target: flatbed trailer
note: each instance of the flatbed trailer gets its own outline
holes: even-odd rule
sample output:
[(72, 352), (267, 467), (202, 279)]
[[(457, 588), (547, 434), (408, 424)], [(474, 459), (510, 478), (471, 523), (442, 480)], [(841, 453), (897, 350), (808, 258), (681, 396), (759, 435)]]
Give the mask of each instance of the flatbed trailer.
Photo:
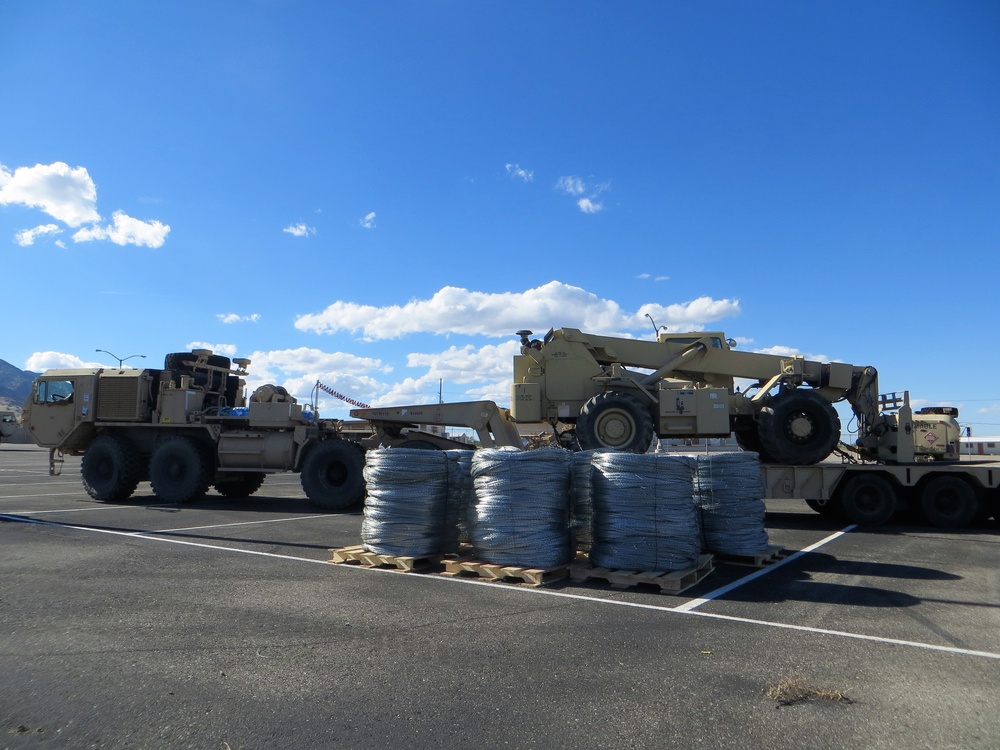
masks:
[(934, 461), (895, 465), (828, 461), (808, 466), (761, 464), (765, 499), (802, 499), (813, 509), (825, 515), (845, 515), (854, 522), (865, 525), (878, 525), (886, 522), (899, 510), (910, 508), (918, 510), (934, 525), (945, 528), (961, 528), (978, 518), (985, 519), (1000, 514), (1000, 461), (964, 460), (955, 462)]

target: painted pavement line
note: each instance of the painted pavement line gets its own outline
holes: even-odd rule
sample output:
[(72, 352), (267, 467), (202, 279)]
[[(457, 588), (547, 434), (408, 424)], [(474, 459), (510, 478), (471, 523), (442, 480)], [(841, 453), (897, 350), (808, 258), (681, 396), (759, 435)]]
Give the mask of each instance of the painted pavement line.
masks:
[[(1000, 653), (968, 649), (857, 633), (697, 611), (683, 610), (675, 607), (611, 600), (537, 588), (521, 587), (499, 587), (494, 584), (469, 578), (434, 576), (418, 576), (421, 581), (438, 581), (444, 583), (486, 586), (492, 589), (519, 594), (542, 595), (590, 603), (641, 609), (793, 631), (838, 637), (875, 643), (908, 647), (966, 656), (991, 659), (1000, 661)], [(0, 514), (1, 520), (56, 527), (88, 532), (236, 553), (281, 560), (325, 565), (345, 570), (370, 572), (400, 575), (398, 571), (386, 568), (366, 567), (350, 565), (337, 565), (329, 561), (257, 551), (155, 536), (72, 525), (57, 522)], [(852, 527), (847, 528), (833, 537), (844, 533)]]

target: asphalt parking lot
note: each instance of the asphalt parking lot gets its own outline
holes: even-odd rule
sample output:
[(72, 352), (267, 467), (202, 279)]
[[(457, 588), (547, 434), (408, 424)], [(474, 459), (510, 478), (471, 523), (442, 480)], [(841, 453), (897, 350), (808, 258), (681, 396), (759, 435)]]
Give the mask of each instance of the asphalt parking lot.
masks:
[(643, 589), (614, 590), (602, 584), (561, 582), (542, 588), (330, 564), (330, 548), (360, 543), (361, 514), (319, 514), (304, 498), (295, 475), (270, 476), (256, 497), (234, 501), (216, 496), (182, 507), (161, 504), (145, 483), (127, 504), (95, 504), (79, 485), (79, 459), (68, 458), (62, 476), (48, 477), (45, 450), (0, 445), (0, 748), (534, 748), (843, 748), (995, 748), (1000, 740), (1000, 538), (995, 521), (961, 532), (900, 525), (871, 530), (837, 526), (793, 501), (769, 503), (767, 521), (771, 542), (795, 554), (763, 570), (724, 564), (698, 585), (674, 597)]

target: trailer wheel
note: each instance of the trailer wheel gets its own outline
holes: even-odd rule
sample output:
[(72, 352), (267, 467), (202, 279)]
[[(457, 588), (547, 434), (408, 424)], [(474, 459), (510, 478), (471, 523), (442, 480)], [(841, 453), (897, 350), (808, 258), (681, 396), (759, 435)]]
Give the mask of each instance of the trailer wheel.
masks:
[(365, 484), (363, 474), (365, 460), (364, 453), (348, 440), (330, 439), (319, 443), (310, 449), (303, 462), (300, 479), (304, 491), (313, 504), (325, 510), (344, 510), (363, 500)]
[(923, 489), (920, 496), (921, 508), (924, 515), (929, 522), (940, 528), (961, 528), (967, 526), (976, 516), (979, 509), (979, 501), (973, 487), (959, 477), (941, 476), (930, 481)]
[(805, 501), (808, 507), (825, 518), (836, 519), (845, 517), (844, 509), (842, 503), (832, 498), (826, 499), (806, 498)]
[(877, 526), (888, 522), (896, 512), (898, 503), (894, 487), (889, 481), (879, 475), (858, 475), (847, 480), (841, 491), (841, 505), (848, 518), (855, 523), (865, 526)]
[(129, 498), (134, 492), (140, 479), (141, 469), (139, 456), (131, 442), (121, 436), (101, 435), (96, 438), (86, 450), (81, 463), (81, 472), (84, 488), (93, 499), (103, 502), (118, 502)]
[(199, 499), (206, 493), (214, 473), (214, 462), (208, 457), (208, 450), (192, 438), (181, 436), (174, 436), (166, 439), (155, 448), (150, 463), (150, 479), (154, 493), (163, 501), (177, 503), (184, 503)]
[(215, 483), (214, 487), (219, 494), (227, 498), (244, 498), (249, 497), (259, 490), (264, 482), (266, 474), (260, 472), (249, 472), (230, 475), (225, 479)]
[(810, 465), (820, 462), (832, 452), (840, 438), (840, 420), (832, 404), (815, 390), (807, 389), (792, 389), (780, 392), (761, 412), (758, 421), (758, 434), (765, 452), (774, 462), (796, 465)]
[(592, 398), (584, 405), (576, 424), (576, 434), (581, 448), (585, 450), (602, 448), (637, 453), (646, 453), (652, 441), (654, 431), (652, 418), (649, 412), (637, 398), (628, 393), (611, 392), (599, 394)]

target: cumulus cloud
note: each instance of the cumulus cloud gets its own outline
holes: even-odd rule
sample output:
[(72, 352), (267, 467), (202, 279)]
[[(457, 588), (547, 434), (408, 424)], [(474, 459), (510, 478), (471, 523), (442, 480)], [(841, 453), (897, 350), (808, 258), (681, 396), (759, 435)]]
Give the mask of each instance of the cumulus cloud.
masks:
[(73, 236), (74, 242), (83, 242), (97, 240), (108, 240), (120, 246), (131, 245), (159, 248), (165, 243), (166, 238), (170, 231), (170, 227), (158, 221), (145, 222), (127, 215), (121, 211), (115, 211), (112, 217), (113, 223), (102, 227), (96, 225), (78, 230)]
[(31, 229), (27, 229), (15, 234), (15, 240), (19, 246), (25, 247), (33, 245), (37, 238), (44, 236), (60, 234), (62, 231), (56, 224), (45, 224)]
[(315, 228), (310, 227), (303, 223), (299, 223), (285, 227), (282, 231), (290, 234), (296, 237), (304, 237), (317, 234)]
[(102, 367), (102, 363), (84, 360), (75, 355), (53, 351), (34, 352), (26, 361), (24, 368), (29, 371), (36, 372), (43, 372), (49, 369), (96, 369)]
[[(0, 205), (18, 205), (39, 209), (70, 228), (80, 228), (71, 236), (75, 242), (107, 240), (119, 245), (135, 245), (157, 248), (163, 245), (171, 227), (158, 221), (145, 222), (131, 217), (121, 211), (114, 212), (111, 224), (99, 225), (103, 218), (97, 210), (97, 187), (85, 167), (72, 168), (62, 161), (47, 165), (37, 164), (33, 167), (19, 167), (11, 171), (0, 163)], [(47, 224), (31, 229), (22, 230), (15, 235), (15, 241), (22, 246), (31, 246), (40, 236), (58, 233), (62, 231), (57, 225)], [(65, 243), (57, 241), (58, 246), (65, 247)]]
[(532, 181), (534, 175), (533, 171), (522, 168), (519, 164), (507, 163), (505, 166), (507, 172), (511, 177), (520, 179), (526, 183)]
[(376, 227), (375, 221), (376, 217), (376, 213), (373, 211), (365, 215), (360, 221), (361, 226), (367, 229), (372, 229)]
[[(251, 362), (247, 383), (250, 390), (266, 383), (273, 383), (284, 386), (291, 394), (302, 400), (307, 400), (317, 381), (359, 401), (372, 402), (375, 397), (386, 392), (389, 387), (378, 378), (392, 371), (392, 367), (385, 364), (379, 359), (338, 352), (327, 352), (314, 348), (301, 347), (294, 349), (252, 352), (249, 356)], [(323, 397), (320, 402), (321, 407), (327, 409), (343, 409), (350, 408), (335, 399)]]
[(231, 357), (237, 353), (237, 346), (233, 344), (227, 344), (223, 343), (215, 344), (198, 341), (194, 341), (186, 344), (186, 349), (190, 350), (201, 349), (211, 350), (215, 354)]
[(603, 204), (595, 202), (588, 198), (583, 198), (576, 202), (582, 212), (590, 214), (599, 213), (603, 208)]
[(242, 315), (235, 313), (223, 313), (215, 315), (223, 324), (232, 324), (246, 322), (251, 322), (255, 323), (259, 321), (261, 317), (261, 315), (257, 313), (246, 315)]
[(74, 228), (84, 224), (99, 221), (101, 217), (96, 209), (96, 186), (85, 167), (71, 168), (62, 161), (47, 165), (37, 164), (33, 167), (18, 167), (12, 173), (0, 163), (0, 204), (17, 204), (40, 209), (59, 221)]
[(455, 287), (444, 287), (427, 300), (412, 300), (404, 305), (378, 307), (346, 301), (335, 301), (322, 311), (299, 316), (294, 323), (297, 329), (308, 332), (332, 334), (341, 330), (359, 334), (366, 340), (391, 339), (414, 333), (460, 334), (502, 337), (522, 328), (541, 329), (554, 325), (580, 328), (589, 332), (610, 334), (621, 331), (645, 329), (647, 323), (644, 315), (649, 314), (669, 328), (698, 330), (707, 323), (740, 314), (739, 300), (717, 300), (707, 297), (665, 306), (649, 302), (633, 312), (625, 310), (615, 301), (601, 298), (582, 288), (553, 281), (523, 292), (486, 293)]

